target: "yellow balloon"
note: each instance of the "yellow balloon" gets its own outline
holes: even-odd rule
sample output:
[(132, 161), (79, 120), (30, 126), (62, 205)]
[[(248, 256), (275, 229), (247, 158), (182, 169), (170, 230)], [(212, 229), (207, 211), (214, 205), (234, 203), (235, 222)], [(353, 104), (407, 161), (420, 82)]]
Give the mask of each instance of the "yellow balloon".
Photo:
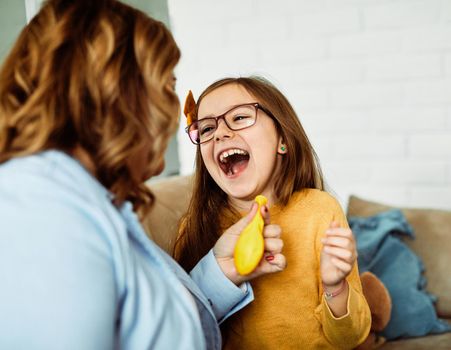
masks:
[(258, 211), (250, 223), (245, 227), (240, 236), (235, 247), (234, 256), (234, 260), (235, 266), (239, 274), (244, 275), (250, 274), (258, 265), (264, 253), (264, 243), (263, 232), (264, 222), (260, 211), (261, 207), (267, 203), (267, 199), (263, 195), (259, 195), (254, 199), (258, 204)]

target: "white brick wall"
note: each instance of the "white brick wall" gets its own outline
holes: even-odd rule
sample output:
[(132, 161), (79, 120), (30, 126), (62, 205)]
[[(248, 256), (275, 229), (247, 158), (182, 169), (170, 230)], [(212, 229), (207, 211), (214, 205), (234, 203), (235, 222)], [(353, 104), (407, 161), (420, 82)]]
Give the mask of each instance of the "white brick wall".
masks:
[[(451, 0), (286, 0), (278, 2), (271, 0), (168, 0), (172, 29), (182, 51), (182, 59), (177, 69), (178, 83), (177, 89), (183, 103), (188, 89), (192, 89), (196, 97), (209, 83), (226, 76), (260, 74), (272, 80), (286, 95), (294, 106), (321, 160), (327, 181), (333, 192), (345, 206), (349, 193), (395, 205), (451, 209)], [(185, 122), (183, 116), (179, 131), (179, 147), (182, 175), (193, 171), (195, 149), (184, 133)]]

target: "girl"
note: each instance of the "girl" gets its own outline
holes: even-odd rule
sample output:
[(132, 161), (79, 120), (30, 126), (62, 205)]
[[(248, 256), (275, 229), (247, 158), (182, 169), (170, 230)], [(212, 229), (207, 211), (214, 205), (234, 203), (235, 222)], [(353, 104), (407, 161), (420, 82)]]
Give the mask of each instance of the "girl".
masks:
[[(256, 195), (262, 194), (267, 197), (272, 222), (281, 227), (285, 244), (284, 251), (288, 266), (283, 273), (255, 278), (252, 283), (255, 300), (250, 306), (231, 317), (223, 325), (226, 349), (302, 349), (350, 349), (363, 342), (369, 332), (371, 321), (370, 311), (363, 295), (357, 269), (355, 241), (339, 203), (324, 190), (324, 183), (316, 155), (290, 103), (277, 88), (264, 79), (252, 77), (248, 78), (228, 78), (215, 82), (201, 94), (191, 114), (187, 132), (192, 142), (198, 145), (194, 191), (187, 213), (183, 220), (174, 252), (175, 257), (186, 270), (190, 270), (215, 243), (223, 228), (238, 220), (250, 207)], [(277, 265), (285, 258), (280, 254), (266, 254), (263, 261)], [(220, 222), (219, 228), (211, 223)], [(235, 270), (231, 263), (227, 268)]]

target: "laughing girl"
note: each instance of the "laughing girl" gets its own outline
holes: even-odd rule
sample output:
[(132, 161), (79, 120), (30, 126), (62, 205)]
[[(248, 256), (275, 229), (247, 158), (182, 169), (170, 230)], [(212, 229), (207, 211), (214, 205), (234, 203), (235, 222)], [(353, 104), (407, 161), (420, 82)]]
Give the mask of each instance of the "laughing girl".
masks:
[[(191, 140), (197, 147), (196, 169), (193, 195), (187, 213), (183, 219), (174, 253), (177, 260), (188, 271), (212, 248), (223, 230), (249, 210), (257, 194), (267, 196), (271, 222), (281, 226), (285, 256), (281, 255), (282, 246), (271, 255), (266, 254), (261, 261), (277, 267), (286, 256), (287, 268), (281, 273), (258, 277), (251, 281), (255, 297), (253, 303), (227, 320), (222, 326), (226, 349), (351, 349), (363, 342), (369, 332), (371, 321), (370, 311), (363, 295), (358, 273), (355, 241), (340, 205), (324, 188), (323, 178), (316, 155), (296, 114), (289, 102), (277, 88), (262, 78), (225, 78), (212, 84), (201, 94), (189, 119), (187, 131)], [(234, 270), (233, 261), (227, 261), (222, 271)]]

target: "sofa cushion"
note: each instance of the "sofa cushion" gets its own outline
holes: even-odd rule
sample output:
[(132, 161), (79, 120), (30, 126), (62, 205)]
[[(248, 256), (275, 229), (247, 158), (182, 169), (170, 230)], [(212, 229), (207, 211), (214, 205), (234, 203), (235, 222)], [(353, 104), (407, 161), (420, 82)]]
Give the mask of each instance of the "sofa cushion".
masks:
[[(416, 238), (413, 240), (407, 239), (403, 241), (417, 254), (422, 258), (425, 266), (425, 276), (428, 282), (427, 290), (438, 297), (436, 308), (439, 316), (446, 317), (451, 317), (451, 278), (448, 278), (451, 261), (451, 211), (438, 210), (432, 209), (423, 209), (401, 208), (409, 224), (413, 227)], [(360, 216), (367, 217), (393, 208), (393, 207), (351, 196), (348, 205), (348, 216)]]
[(370, 271), (376, 275), (389, 291), (392, 301), (391, 315), (388, 324), (381, 333), (386, 339), (395, 339), (401, 337), (417, 337), (429, 334), (437, 334), (451, 331), (451, 327), (442, 320), (437, 318), (437, 314), (434, 305), (434, 299), (425, 289), (425, 279), (422, 273), (424, 268), (421, 260), (400, 238), (404, 236), (414, 238), (413, 228), (408, 224), (404, 215), (399, 209), (393, 209), (368, 217), (349, 217), (349, 224), (356, 238), (358, 255), (359, 272)]
[(155, 196), (155, 202), (151, 212), (141, 221), (148, 236), (153, 240), (163, 249), (170, 254), (174, 245), (178, 230), (178, 226), (180, 218), (186, 212), (192, 192), (192, 176), (174, 176), (149, 183), (149, 187)]
[(423, 337), (413, 338), (387, 342), (383, 346), (378, 349), (382, 350), (422, 350), (426, 349), (443, 350), (449, 350), (451, 342), (451, 333), (444, 333), (446, 334), (435, 335), (431, 335)]

